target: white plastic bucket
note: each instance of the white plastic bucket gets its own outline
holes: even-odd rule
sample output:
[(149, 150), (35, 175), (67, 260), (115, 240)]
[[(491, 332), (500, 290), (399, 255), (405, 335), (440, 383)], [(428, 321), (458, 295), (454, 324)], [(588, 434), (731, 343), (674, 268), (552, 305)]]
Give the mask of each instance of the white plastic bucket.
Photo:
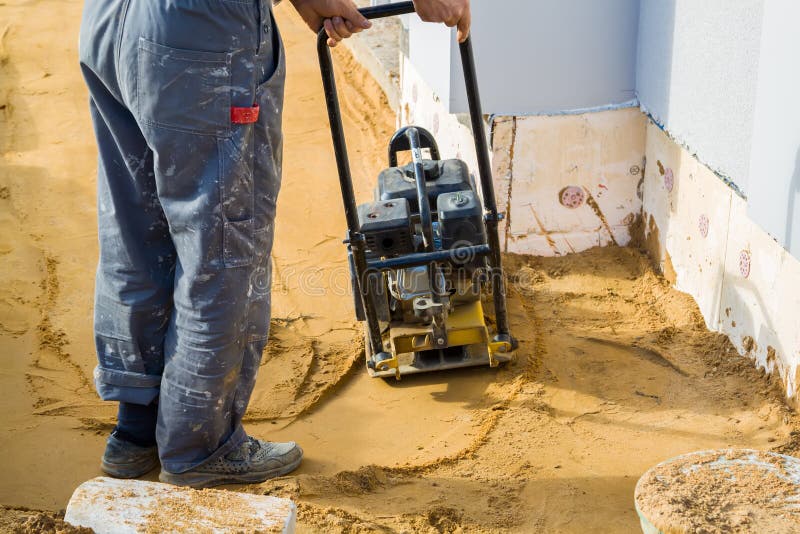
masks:
[[(800, 532), (800, 459), (778, 453), (744, 449), (721, 449), (694, 452), (674, 457), (651, 468), (638, 481), (634, 497), (636, 509), (644, 534), (670, 534), (697, 530), (702, 531), (704, 526), (739, 532)], [(685, 503), (696, 504), (690, 497), (701, 489), (712, 498), (696, 507), (688, 508)]]

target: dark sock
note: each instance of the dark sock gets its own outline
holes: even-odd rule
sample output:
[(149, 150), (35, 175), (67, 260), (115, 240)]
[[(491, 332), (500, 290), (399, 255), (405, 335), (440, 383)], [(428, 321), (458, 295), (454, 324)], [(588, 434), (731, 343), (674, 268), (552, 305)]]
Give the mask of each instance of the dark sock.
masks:
[(113, 432), (116, 437), (143, 447), (149, 447), (156, 445), (155, 435), (158, 406), (155, 402), (147, 406), (143, 405), (120, 402), (118, 412), (118, 422), (116, 427)]

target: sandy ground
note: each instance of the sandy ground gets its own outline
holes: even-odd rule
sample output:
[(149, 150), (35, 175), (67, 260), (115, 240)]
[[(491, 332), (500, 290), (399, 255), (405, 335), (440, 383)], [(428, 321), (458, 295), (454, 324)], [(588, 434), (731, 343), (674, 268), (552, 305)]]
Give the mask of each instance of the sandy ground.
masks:
[[(687, 451), (732, 445), (792, 453), (797, 445), (796, 416), (783, 405), (781, 392), (721, 337), (706, 331), (692, 299), (669, 288), (637, 250), (601, 249), (560, 259), (509, 257), (511, 326), (522, 343), (517, 362), (498, 370), (476, 369), (411, 377), (399, 382), (367, 378), (358, 326), (354, 323), (343, 246), (344, 223), (312, 35), (284, 4), (276, 11), (288, 50), (285, 164), (275, 251), (274, 312), (271, 341), (246, 420), (250, 433), (273, 440), (296, 439), (306, 449), (306, 461), (294, 476), (238, 490), (294, 497), (299, 504), (300, 532), (637, 531), (632, 492), (638, 477), (654, 463)], [(92, 286), (96, 254), (94, 187), (95, 150), (75, 51), (81, 2), (74, 0), (5, 0), (0, 3), (0, 369), (0, 501), (0, 530), (19, 523), (31, 514), (19, 509), (60, 510), (77, 484), (99, 474), (98, 463), (115, 408), (97, 399), (90, 380), (94, 359), (91, 329)], [(376, 173), (385, 164), (385, 147), (395, 120), (377, 86), (345, 53), (338, 52), (339, 80), (358, 195), (367, 199)]]

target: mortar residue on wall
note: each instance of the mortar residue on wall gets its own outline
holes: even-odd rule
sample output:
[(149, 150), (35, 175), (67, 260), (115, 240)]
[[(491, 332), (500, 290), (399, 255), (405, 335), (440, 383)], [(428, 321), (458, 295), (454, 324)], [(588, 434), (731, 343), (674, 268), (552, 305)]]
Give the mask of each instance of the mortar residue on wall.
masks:
[(507, 223), (500, 236), (506, 251), (551, 256), (581, 251), (595, 246), (612, 244), (625, 245), (631, 241), (631, 228), (641, 210), (640, 182), (644, 163), (644, 141), (645, 119), (637, 109), (627, 108), (576, 115), (505, 117), (495, 117), (492, 125), (495, 187), (499, 205), (506, 206)]
[(798, 387), (798, 372), (800, 360), (800, 262), (748, 217), (746, 202), (704, 165), (651, 121), (647, 128), (646, 154), (648, 162), (643, 190), (644, 243), (652, 257), (665, 273), (674, 269), (674, 286), (694, 297), (709, 328), (727, 334), (738, 351), (753, 358), (756, 365), (779, 375), (784, 383), (787, 396), (796, 398)]

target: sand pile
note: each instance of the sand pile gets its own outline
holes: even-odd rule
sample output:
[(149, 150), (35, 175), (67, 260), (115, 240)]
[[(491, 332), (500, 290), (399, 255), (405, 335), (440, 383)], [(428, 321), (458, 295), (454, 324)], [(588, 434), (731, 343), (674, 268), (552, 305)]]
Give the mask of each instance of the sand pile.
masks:
[[(301, 532), (358, 532), (636, 531), (638, 521), (633, 505), (634, 486), (641, 473), (662, 460), (692, 450), (731, 447), (795, 451), (799, 435), (796, 415), (785, 407), (780, 389), (736, 353), (724, 337), (707, 332), (692, 299), (669, 288), (637, 251), (611, 248), (555, 259), (507, 257), (512, 329), (521, 342), (517, 363), (495, 370), (483, 368), (409, 377), (399, 382), (368, 378), (364, 370), (360, 327), (354, 321), (342, 238), (345, 229), (313, 38), (285, 2), (276, 10), (287, 47), (288, 68), (284, 180), (279, 203), (274, 270), (272, 338), (246, 420), (250, 433), (265, 439), (297, 439), (306, 451), (306, 460), (295, 476), (238, 490), (294, 497), (297, 501)], [(94, 357), (91, 329), (91, 298), (95, 260), (94, 171), (96, 157), (75, 48), (80, 6), (79, 0), (43, 0), (0, 4), (0, 225), (0, 353), (0, 450), (0, 505), (48, 510), (62, 509), (75, 486), (99, 474), (97, 466), (114, 409), (96, 399), (90, 380)], [(357, 196), (366, 200), (385, 161), (385, 150), (395, 120), (376, 84), (341, 50), (336, 57)]]
[(20, 534), (92, 534), (94, 531), (88, 528), (71, 526), (63, 521), (63, 513), (52, 513), (29, 511), (30, 510), (1, 509), (0, 518), (0, 531), (7, 533)]

